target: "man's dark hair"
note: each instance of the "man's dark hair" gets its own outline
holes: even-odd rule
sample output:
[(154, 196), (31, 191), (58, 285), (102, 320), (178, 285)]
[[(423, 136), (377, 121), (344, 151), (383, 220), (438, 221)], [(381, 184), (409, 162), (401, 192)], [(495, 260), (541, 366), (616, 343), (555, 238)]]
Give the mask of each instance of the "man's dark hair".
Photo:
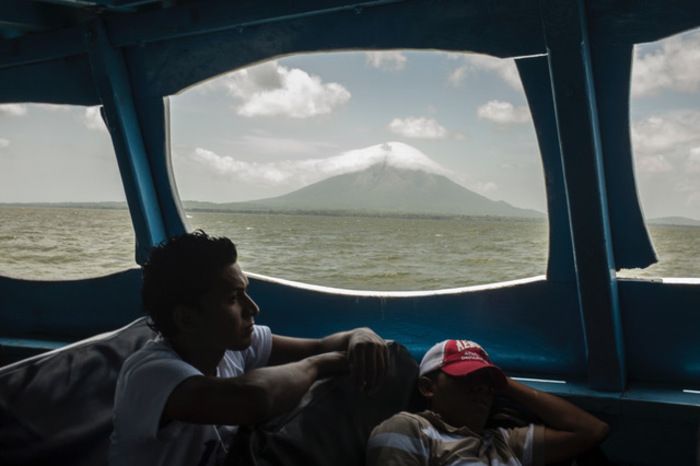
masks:
[(173, 336), (176, 331), (173, 316), (176, 306), (182, 305), (195, 307), (211, 287), (216, 277), (225, 266), (235, 264), (237, 260), (237, 252), (234, 243), (226, 237), (211, 237), (201, 230), (196, 231), (172, 238), (151, 250), (148, 261), (143, 266), (142, 300), (146, 311), (150, 318), (150, 327), (166, 336)]

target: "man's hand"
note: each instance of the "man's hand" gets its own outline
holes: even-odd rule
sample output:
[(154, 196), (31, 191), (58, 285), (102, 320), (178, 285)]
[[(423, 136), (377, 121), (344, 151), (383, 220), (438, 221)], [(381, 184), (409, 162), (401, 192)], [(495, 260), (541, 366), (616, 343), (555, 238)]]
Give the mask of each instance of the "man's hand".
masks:
[[(274, 335), (269, 365), (283, 364), (304, 359), (310, 356), (339, 351), (347, 353), (346, 366), (348, 362), (351, 373), (357, 382), (358, 386), (367, 391), (377, 388), (382, 382), (387, 370), (388, 360), (388, 348), (385, 341), (369, 328), (358, 328), (358, 329), (340, 332), (329, 335), (321, 339), (305, 339)], [(331, 358), (339, 358), (337, 354)]]
[(357, 382), (358, 386), (366, 391), (370, 391), (378, 387), (382, 382), (387, 370), (388, 358), (388, 348), (386, 342), (369, 328), (361, 328), (355, 330), (351, 333), (347, 348), (347, 354), (351, 372)]

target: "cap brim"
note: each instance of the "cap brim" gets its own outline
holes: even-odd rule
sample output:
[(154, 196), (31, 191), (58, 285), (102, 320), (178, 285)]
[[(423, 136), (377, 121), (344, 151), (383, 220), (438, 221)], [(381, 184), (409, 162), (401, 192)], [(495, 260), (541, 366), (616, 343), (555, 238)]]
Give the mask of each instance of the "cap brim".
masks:
[(496, 388), (503, 388), (506, 384), (506, 375), (495, 365), (476, 360), (464, 360), (462, 361), (457, 361), (442, 367), (441, 370), (447, 374), (456, 377), (461, 377), (469, 375), (481, 370), (489, 370), (492, 376)]

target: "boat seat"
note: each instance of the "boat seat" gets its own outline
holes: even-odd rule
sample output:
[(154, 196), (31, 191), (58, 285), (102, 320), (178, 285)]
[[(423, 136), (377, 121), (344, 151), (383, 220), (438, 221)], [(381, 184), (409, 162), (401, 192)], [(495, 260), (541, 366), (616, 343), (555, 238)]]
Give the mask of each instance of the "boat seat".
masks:
[(120, 329), (92, 337), (0, 368), (0, 464), (7, 466), (23, 464), (42, 465), (68, 464), (77, 466), (106, 464), (112, 421), (113, 400), (117, 378), (123, 361), (154, 335), (143, 317)]
[[(123, 361), (154, 335), (143, 317), (123, 328), (103, 334), (0, 368), (0, 464), (4, 466), (17, 465), (106, 465), (111, 431), (114, 394), (117, 378)], [(364, 463), (365, 443), (373, 426), (397, 412), (409, 407), (418, 371), (417, 364), (406, 349), (398, 343), (390, 343), (391, 368), (379, 393), (368, 397), (357, 391), (349, 377), (320, 381), (310, 390), (296, 409), (255, 429), (242, 428), (232, 452), (242, 464), (360, 465)], [(330, 428), (318, 429), (318, 422)]]

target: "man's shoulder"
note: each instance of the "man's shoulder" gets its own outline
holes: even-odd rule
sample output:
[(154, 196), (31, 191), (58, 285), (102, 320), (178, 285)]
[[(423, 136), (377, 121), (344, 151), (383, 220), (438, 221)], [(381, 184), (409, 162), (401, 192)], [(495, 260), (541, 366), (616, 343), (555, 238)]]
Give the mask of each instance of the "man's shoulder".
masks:
[(414, 435), (430, 425), (429, 421), (419, 414), (405, 411), (402, 411), (385, 420), (381, 423), (373, 430), (372, 435), (388, 432), (399, 433), (409, 435)]
[(150, 368), (159, 369), (165, 366), (184, 368), (188, 371), (193, 367), (186, 362), (161, 338), (157, 338), (148, 341), (144, 346), (129, 356), (125, 361), (120, 372), (120, 379), (130, 377), (134, 374), (146, 371)]
[(137, 365), (142, 362), (154, 359), (179, 357), (175, 351), (168, 345), (162, 337), (155, 337), (155, 338), (148, 340), (144, 345), (129, 356), (124, 362), (124, 366), (131, 365)]

